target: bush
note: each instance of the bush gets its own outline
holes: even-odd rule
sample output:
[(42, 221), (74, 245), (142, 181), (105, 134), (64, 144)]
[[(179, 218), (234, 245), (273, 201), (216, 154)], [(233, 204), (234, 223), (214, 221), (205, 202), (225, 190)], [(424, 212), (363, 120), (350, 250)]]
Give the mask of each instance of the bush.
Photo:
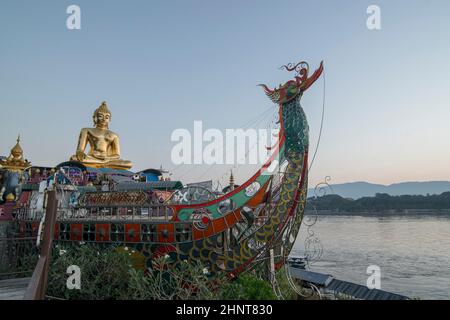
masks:
[(150, 271), (145, 274), (143, 270), (131, 270), (130, 289), (131, 287), (130, 297), (133, 299), (182, 300), (211, 300), (218, 299), (219, 287), (224, 280), (224, 275), (217, 275), (213, 280), (209, 273), (208, 268), (197, 262), (182, 262), (176, 266), (169, 264), (169, 259), (162, 257), (155, 261), (155, 265), (158, 265), (158, 269)]
[[(212, 276), (209, 272), (207, 267), (197, 262), (183, 262), (173, 265), (168, 257), (161, 257), (153, 263), (159, 267), (154, 270), (133, 269), (132, 249), (125, 250), (121, 248), (87, 245), (59, 245), (54, 252), (50, 270), (47, 295), (54, 298), (91, 300), (106, 299), (118, 299), (122, 300), (131, 299), (140, 300), (144, 299), (169, 300), (215, 300), (219, 299), (236, 300), (273, 300), (277, 298), (273, 291), (270, 283), (264, 280), (257, 272), (241, 274), (237, 279), (230, 281), (223, 273)], [(70, 265), (77, 265), (81, 271), (81, 290), (68, 290), (66, 284), (69, 274), (65, 273)], [(279, 282), (280, 288), (283, 292), (288, 285), (284, 282)]]
[[(49, 275), (49, 279), (47, 291), (47, 295), (60, 298), (69, 299), (98, 300), (96, 299), (126, 299), (128, 292), (128, 285), (130, 277), (131, 261), (127, 255), (119, 252), (113, 247), (102, 249), (88, 245), (71, 245), (55, 248)], [(67, 289), (66, 283), (69, 276), (66, 272), (69, 265), (76, 265), (80, 267), (81, 273), (81, 290), (71, 290)]]
[(248, 273), (246, 274), (242, 274), (235, 280), (225, 284), (222, 289), (221, 296), (222, 299), (231, 300), (276, 300), (277, 298), (272, 289), (271, 285), (266, 281), (254, 275)]

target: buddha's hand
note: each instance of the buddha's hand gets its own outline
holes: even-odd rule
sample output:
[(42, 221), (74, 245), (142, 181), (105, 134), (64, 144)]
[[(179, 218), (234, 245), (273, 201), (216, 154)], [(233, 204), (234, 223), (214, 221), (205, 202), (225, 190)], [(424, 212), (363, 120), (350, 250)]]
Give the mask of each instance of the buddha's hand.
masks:
[(81, 161), (85, 160), (86, 156), (83, 151), (77, 151), (76, 154), (77, 159), (80, 161)]

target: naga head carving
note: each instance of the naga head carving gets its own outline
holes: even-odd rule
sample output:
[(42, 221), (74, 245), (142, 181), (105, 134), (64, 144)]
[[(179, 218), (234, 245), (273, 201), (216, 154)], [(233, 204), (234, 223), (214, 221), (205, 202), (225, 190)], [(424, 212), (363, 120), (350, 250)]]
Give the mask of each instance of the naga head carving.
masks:
[(323, 71), (323, 60), (320, 64), (319, 68), (315, 71), (311, 77), (308, 77), (309, 71), (309, 67), (308, 62), (302, 61), (295, 64), (290, 63), (286, 65), (284, 65), (279, 69), (284, 69), (290, 72), (295, 71), (296, 75), (293, 80), (290, 80), (278, 88), (272, 90), (263, 84), (259, 85), (263, 87), (266, 94), (274, 103), (281, 104), (288, 102), (301, 95), (305, 91), (319, 78)]

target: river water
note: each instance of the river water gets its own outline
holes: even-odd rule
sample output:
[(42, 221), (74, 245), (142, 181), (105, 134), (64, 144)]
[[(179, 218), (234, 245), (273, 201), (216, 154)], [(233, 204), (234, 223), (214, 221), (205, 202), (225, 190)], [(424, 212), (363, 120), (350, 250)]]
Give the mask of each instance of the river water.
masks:
[[(309, 227), (304, 222), (292, 251), (290, 255), (300, 255), (305, 254), (305, 240), (310, 233), (310, 240), (316, 237), (320, 242), (322, 249), (322, 254), (320, 258), (310, 264), (310, 270), (330, 274), (339, 279), (365, 285), (369, 276), (366, 272), (369, 265), (379, 265), (381, 272), (381, 289), (415, 298), (426, 299), (450, 299), (450, 215), (442, 216), (431, 215), (409, 216), (353, 216), (319, 215), (315, 224)], [(304, 221), (312, 225), (312, 216), (306, 216)], [(310, 253), (320, 253), (317, 245)]]

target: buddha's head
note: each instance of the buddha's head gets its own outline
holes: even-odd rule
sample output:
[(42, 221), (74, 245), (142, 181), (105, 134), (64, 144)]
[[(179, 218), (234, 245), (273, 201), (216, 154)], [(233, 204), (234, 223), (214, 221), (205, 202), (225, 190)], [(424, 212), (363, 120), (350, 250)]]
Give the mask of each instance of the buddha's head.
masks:
[(96, 128), (103, 129), (108, 129), (108, 126), (111, 119), (111, 113), (107, 106), (105, 101), (94, 111), (93, 118), (94, 125)]

